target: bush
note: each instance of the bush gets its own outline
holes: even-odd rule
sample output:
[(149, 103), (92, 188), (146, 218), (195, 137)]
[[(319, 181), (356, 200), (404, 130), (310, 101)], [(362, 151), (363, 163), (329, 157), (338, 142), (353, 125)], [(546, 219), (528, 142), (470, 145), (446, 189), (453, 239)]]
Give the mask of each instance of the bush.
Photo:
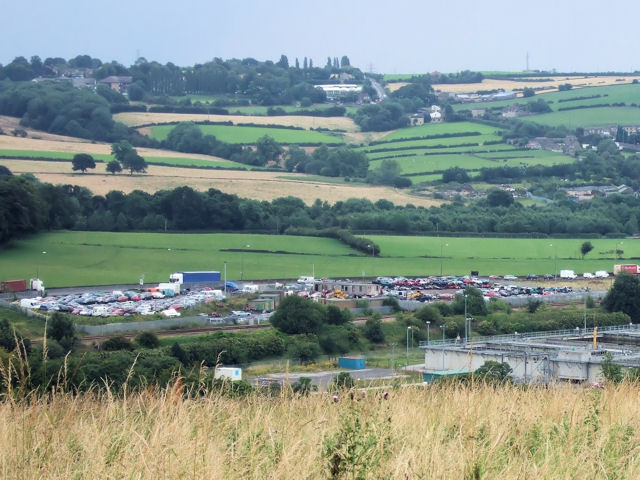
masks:
[(350, 389), (355, 387), (355, 381), (348, 372), (340, 372), (334, 379), (331, 385), (331, 389)]
[(527, 302), (527, 311), (530, 313), (535, 313), (538, 309), (543, 304), (542, 300), (537, 299), (529, 298)]
[(415, 317), (424, 323), (429, 322), (435, 326), (441, 322), (442, 317), (440, 312), (437, 307), (430, 305), (425, 305), (419, 309), (414, 313)]
[(364, 328), (363, 335), (369, 340), (374, 343), (382, 343), (385, 341), (385, 337), (384, 333), (382, 329), (382, 323), (379, 315), (374, 315), (366, 321)]
[(313, 362), (321, 354), (321, 350), (318, 339), (315, 335), (296, 335), (291, 337), (286, 351), (288, 356), (295, 359), (295, 358), (299, 359), (300, 364), (305, 364)]
[(142, 347), (151, 349), (156, 348), (161, 344), (157, 336), (152, 332), (144, 332), (135, 337), (135, 342)]
[(125, 350), (130, 351), (134, 350), (134, 346), (132, 342), (124, 337), (120, 336), (116, 336), (109, 339), (105, 341), (101, 344), (101, 350), (106, 351), (110, 351)]

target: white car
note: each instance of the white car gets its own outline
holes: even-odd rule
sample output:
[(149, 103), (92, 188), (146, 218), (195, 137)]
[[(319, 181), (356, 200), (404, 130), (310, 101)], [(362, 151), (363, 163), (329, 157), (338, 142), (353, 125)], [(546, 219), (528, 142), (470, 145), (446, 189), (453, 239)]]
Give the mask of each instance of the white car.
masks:
[(602, 271), (596, 271), (595, 274), (595, 278), (608, 278), (609, 276), (608, 272), (606, 271), (600, 270)]
[(179, 312), (174, 309), (170, 308), (163, 311), (162, 310), (162, 315), (166, 317), (180, 317), (181, 315)]
[(511, 275), (507, 274), (509, 275), (504, 275), (503, 278), (505, 280), (511, 280), (509, 281), (517, 280), (517, 277), (513, 275)]
[(231, 315), (237, 317), (241, 318), (245, 318), (250, 316), (250, 313), (245, 311), (231, 311)]
[(595, 278), (594, 274), (589, 272), (585, 272), (584, 274), (583, 272), (583, 278), (590, 279), (591, 279)]

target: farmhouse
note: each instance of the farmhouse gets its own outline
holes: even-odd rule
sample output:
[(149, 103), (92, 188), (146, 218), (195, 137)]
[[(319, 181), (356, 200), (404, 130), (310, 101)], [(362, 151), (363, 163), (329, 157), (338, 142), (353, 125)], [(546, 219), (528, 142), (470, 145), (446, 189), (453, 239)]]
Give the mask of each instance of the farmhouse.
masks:
[(530, 149), (542, 149), (574, 156), (581, 147), (576, 136), (571, 135), (561, 139), (557, 139), (545, 137), (536, 137), (527, 143), (526, 147)]
[(617, 136), (618, 126), (616, 125), (608, 125), (604, 126), (598, 126), (584, 127), (583, 131), (585, 136), (597, 135), (599, 136), (610, 137), (614, 138)]
[(132, 82), (132, 76), (110, 76), (103, 79), (98, 82), (100, 85), (104, 85), (124, 95), (127, 91), (129, 86)]
[(501, 115), (504, 118), (513, 118), (518, 117), (525, 114), (523, 113), (526, 113), (522, 111), (518, 105), (511, 105), (506, 107), (502, 110)]
[(409, 116), (409, 121), (411, 126), (416, 126), (423, 125), (424, 123), (424, 115), (417, 113)]

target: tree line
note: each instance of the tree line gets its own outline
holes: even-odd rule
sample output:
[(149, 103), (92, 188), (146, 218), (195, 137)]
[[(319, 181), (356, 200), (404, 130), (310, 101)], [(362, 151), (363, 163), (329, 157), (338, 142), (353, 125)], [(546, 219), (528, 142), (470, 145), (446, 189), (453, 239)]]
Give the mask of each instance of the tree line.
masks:
[(149, 194), (138, 190), (127, 194), (114, 190), (103, 196), (93, 194), (86, 188), (68, 185), (54, 185), (40, 182), (30, 175), (14, 176), (5, 168), (1, 168), (0, 177), (0, 242), (45, 230), (67, 229), (105, 231), (251, 231), (280, 234), (296, 229), (320, 230), (330, 228), (337, 228), (354, 232), (374, 232), (400, 234), (459, 234), (600, 236), (633, 234), (638, 232), (638, 212), (640, 200), (630, 195), (614, 195), (581, 203), (565, 200), (543, 206), (523, 206), (516, 202), (503, 202), (500, 195), (490, 196), (468, 205), (458, 202), (437, 207), (396, 206), (383, 198), (373, 203), (366, 199), (351, 199), (331, 204), (318, 200), (308, 207), (300, 198), (284, 197), (268, 202), (242, 198), (211, 189), (203, 193), (184, 186)]
[(111, 76), (131, 76), (133, 81), (128, 91), (130, 100), (152, 100), (157, 97), (180, 96), (187, 94), (216, 94), (241, 96), (241, 103), (234, 99), (220, 100), (219, 106), (234, 104), (281, 105), (299, 102), (305, 106), (326, 101), (325, 91), (314, 88), (315, 84), (332, 83), (332, 75), (343, 73), (351, 75), (354, 83), (362, 82), (364, 77), (361, 71), (351, 65), (347, 56), (328, 58), (327, 64), (322, 67), (314, 66), (312, 60), (305, 57), (302, 63), (296, 58), (292, 66), (284, 54), (278, 61), (261, 61), (251, 58), (224, 60), (218, 57), (208, 62), (191, 66), (178, 66), (170, 62), (163, 64), (140, 57), (129, 68), (115, 61), (105, 62), (87, 55), (79, 55), (68, 60), (59, 57), (42, 60), (37, 55), (30, 58), (18, 57), (4, 67), (0, 64), (0, 80), (5, 79), (15, 82), (32, 80), (37, 77), (54, 78), (61, 74), (80, 71), (99, 80)]

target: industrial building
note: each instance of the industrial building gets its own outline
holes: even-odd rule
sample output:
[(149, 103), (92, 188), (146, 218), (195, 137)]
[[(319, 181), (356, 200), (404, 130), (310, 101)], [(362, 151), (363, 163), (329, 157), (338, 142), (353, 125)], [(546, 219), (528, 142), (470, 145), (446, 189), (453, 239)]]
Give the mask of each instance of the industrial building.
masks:
[(475, 338), (468, 341), (461, 339), (420, 342), (420, 348), (425, 350), (424, 380), (428, 382), (441, 377), (474, 371), (488, 361), (505, 362), (512, 368), (511, 376), (518, 383), (547, 383), (559, 381), (576, 382), (598, 382), (602, 380), (601, 366), (607, 353), (611, 354), (613, 362), (627, 368), (640, 366), (640, 325), (629, 324), (608, 327), (528, 333)]

